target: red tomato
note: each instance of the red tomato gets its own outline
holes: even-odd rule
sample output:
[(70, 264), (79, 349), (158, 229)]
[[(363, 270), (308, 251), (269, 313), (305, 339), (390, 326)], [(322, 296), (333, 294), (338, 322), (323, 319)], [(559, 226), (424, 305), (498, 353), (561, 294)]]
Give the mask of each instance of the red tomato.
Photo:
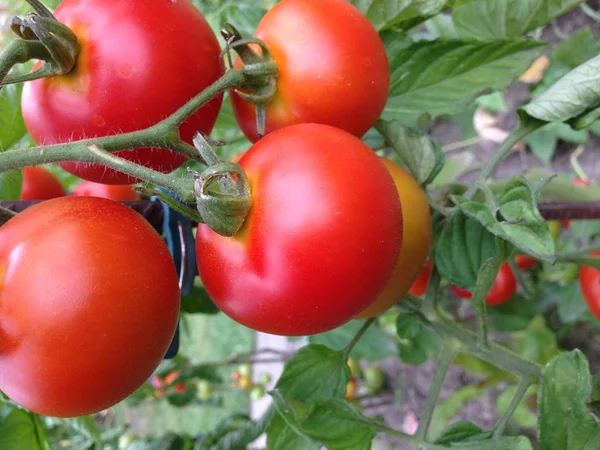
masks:
[[(501, 264), (501, 266), (494, 284), (485, 299), (486, 304), (490, 306), (497, 306), (506, 302), (515, 294), (517, 286), (517, 280), (510, 267), (507, 263)], [(450, 284), (450, 289), (460, 298), (469, 299), (473, 296), (471, 292)]]
[(186, 392), (186, 388), (184, 383), (178, 383), (178, 384), (174, 386), (174, 392), (182, 394)]
[[(255, 35), (267, 44), (279, 69), (276, 97), (266, 106), (266, 134), (289, 125), (303, 123), (320, 123), (335, 126), (360, 137), (377, 121), (387, 101), (390, 81), (389, 66), (384, 46), (375, 28), (357, 9), (345, 0), (283, 0), (271, 9), (261, 20)], [(254, 106), (243, 100), (233, 91), (231, 97), (236, 118), (245, 135), (253, 142), (258, 139)]]
[(422, 296), (427, 290), (427, 289), (433, 268), (433, 263), (430, 261), (426, 261), (421, 270), (417, 278), (409, 290), (409, 293), (415, 296)]
[[(48, 78), (26, 83), (22, 99), (22, 110), (27, 128), (36, 142), (44, 145), (138, 130), (151, 126), (168, 116), (217, 79), (222, 73), (219, 56), (220, 47), (216, 37), (198, 10), (187, 0), (137, 0), (117, 1), (95, 0), (63, 0), (55, 12), (55, 17), (74, 31), (79, 40), (80, 50), (75, 68), (68, 75)], [(143, 148), (130, 151), (117, 152), (119, 156), (167, 173), (180, 166), (185, 160), (184, 156), (162, 149)], [(71, 173), (88, 180), (113, 184), (130, 184), (138, 181), (129, 176), (101, 166), (74, 162), (66, 162), (61, 165)], [(181, 138), (190, 143), (195, 132), (200, 131), (209, 134), (214, 124), (223, 98), (219, 96), (188, 119), (180, 128)]]
[(532, 268), (537, 265), (539, 261), (536, 259), (532, 257), (525, 255), (516, 255), (515, 258), (515, 263), (518, 268), (522, 270), (527, 270)]
[(17, 215), (0, 228), (0, 390), (25, 408), (41, 414), (64, 417), (90, 414), (112, 406), (132, 393), (150, 377), (167, 351), (177, 325), (179, 308), (178, 279), (173, 261), (162, 238), (140, 214), (117, 202), (93, 197), (62, 197), (37, 204)]
[(22, 201), (37, 200), (46, 200), (54, 198), (61, 197), (66, 195), (65, 191), (59, 180), (51, 173), (42, 167), (36, 166), (32, 166), (23, 168), (23, 178), (20, 197)]
[(134, 192), (132, 185), (109, 185), (87, 181), (85, 181), (78, 186), (71, 194), (75, 196), (92, 196), (105, 198), (117, 201), (138, 201), (141, 197), (135, 190)]
[(384, 290), (380, 295), (377, 301), (360, 314), (358, 318), (369, 318), (381, 314), (397, 303), (400, 298), (410, 289), (412, 284), (418, 276), (428, 255), (431, 239), (431, 217), (430, 208), (426, 197), (422, 189), (412, 176), (400, 166), (387, 159), (382, 160), (390, 172), (401, 200), (403, 215), (403, 236), (400, 254), (395, 269)]
[[(594, 267), (588, 266), (581, 266), (579, 273), (579, 281), (582, 292), (589, 309), (598, 320), (600, 320), (600, 271)], [(600, 256), (600, 252), (595, 252), (590, 256)]]
[(252, 191), (253, 205), (241, 230), (233, 237), (222, 237), (203, 224), (198, 227), (196, 246), (199, 272), (208, 293), (222, 311), (238, 322), (252, 329), (279, 335), (306, 335), (323, 332), (338, 327), (354, 317), (373, 303), (388, 281), (398, 259), (402, 233), (402, 216), (398, 194), (386, 167), (370, 148), (357, 138), (339, 129), (319, 124), (301, 124), (278, 130), (256, 143), (238, 162), (247, 173)]

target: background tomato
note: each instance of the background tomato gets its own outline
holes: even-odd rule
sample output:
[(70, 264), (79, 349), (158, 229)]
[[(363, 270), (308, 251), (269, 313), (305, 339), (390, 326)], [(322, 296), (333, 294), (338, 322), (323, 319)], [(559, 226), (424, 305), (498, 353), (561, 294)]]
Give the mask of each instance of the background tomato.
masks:
[[(410, 174), (400, 166), (387, 159), (382, 159), (392, 176), (401, 202), (403, 214), (403, 234), (401, 251), (394, 271), (384, 290), (380, 295), (377, 301), (360, 314), (357, 318), (369, 318), (382, 313), (398, 302), (398, 301), (409, 289), (418, 276), (428, 255), (431, 239), (431, 219), (430, 208), (423, 190)], [(424, 284), (426, 289), (427, 279)]]
[[(266, 134), (288, 125), (303, 123), (320, 123), (335, 126), (360, 137), (377, 121), (387, 101), (390, 79), (389, 66), (384, 46), (377, 32), (368, 20), (353, 6), (345, 0), (283, 0), (268, 11), (259, 24), (255, 36), (267, 44), (279, 69), (276, 97), (266, 106)], [(254, 106), (243, 100), (232, 90), (232, 102), (237, 121), (245, 134), (252, 142), (257, 140)]]
[[(488, 306), (496, 306), (506, 302), (515, 294), (517, 287), (517, 280), (508, 263), (503, 263), (500, 268), (497, 277), (493, 286), (486, 297), (485, 301)], [(453, 285), (450, 285), (450, 289), (460, 298), (470, 299), (473, 296), (471, 292)]]
[(45, 200), (65, 196), (66, 192), (58, 179), (45, 168), (38, 166), (31, 166), (23, 168), (23, 178), (20, 198), (25, 201), (36, 200)]
[[(55, 11), (56, 18), (71, 28), (79, 38), (80, 50), (75, 68), (68, 75), (37, 80), (25, 84), (22, 100), (22, 110), (27, 128), (36, 142), (43, 145), (137, 130), (153, 125), (173, 112), (217, 79), (223, 73), (219, 58), (220, 46), (213, 32), (198, 10), (187, 0), (170, 1), (152, 0), (107, 1), (102, 0), (64, 0)], [(167, 150), (145, 148), (121, 152), (117, 155), (167, 173), (183, 164), (185, 157)], [(88, 180), (113, 184), (130, 184), (136, 181), (129, 176), (101, 166), (66, 161), (62, 166), (71, 173)], [(190, 143), (195, 132), (210, 133), (220, 108), (222, 95), (189, 118), (180, 128), (181, 138)]]
[(133, 185), (110, 185), (85, 181), (75, 188), (71, 195), (78, 196), (92, 196), (110, 199), (117, 201), (137, 201), (141, 199), (140, 194), (133, 190)]
[(429, 282), (433, 268), (433, 263), (430, 261), (426, 261), (421, 270), (417, 278), (410, 288), (409, 293), (415, 296), (422, 296), (427, 290)]
[(34, 205), (7, 222), (0, 230), (0, 390), (26, 408), (38, 413), (54, 416), (78, 416), (96, 412), (113, 405), (132, 393), (148, 379), (168, 349), (178, 321), (179, 305), (178, 277), (168, 250), (161, 237), (140, 214), (117, 202), (93, 197), (62, 197)]
[(402, 233), (402, 216), (398, 195), (389, 172), (373, 151), (357, 138), (339, 129), (319, 124), (303, 124), (284, 128), (260, 140), (241, 158), (240, 163), (248, 175), (252, 191), (253, 205), (241, 230), (232, 238), (221, 236), (203, 224), (198, 227), (196, 246), (199, 272), (207, 292), (222, 311), (245, 326), (268, 333), (286, 335), (306, 335), (327, 331), (349, 321), (372, 303), (386, 284), (398, 259)]
[(522, 270), (527, 270), (537, 265), (539, 261), (536, 259), (527, 255), (516, 255), (515, 258), (515, 263), (518, 268)]
[[(582, 292), (589, 309), (598, 320), (600, 320), (600, 271), (594, 267), (588, 266), (582, 266), (579, 271), (579, 281)], [(595, 252), (590, 256), (600, 256), (600, 252)]]

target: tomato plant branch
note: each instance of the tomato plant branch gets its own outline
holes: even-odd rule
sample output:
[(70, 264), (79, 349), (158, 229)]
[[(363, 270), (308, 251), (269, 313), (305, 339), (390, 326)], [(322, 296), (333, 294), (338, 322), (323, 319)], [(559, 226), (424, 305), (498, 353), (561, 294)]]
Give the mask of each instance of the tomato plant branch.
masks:
[(439, 289), (441, 282), (441, 276), (434, 265), (431, 275), (422, 309), (424, 314), (428, 316), (434, 315), (437, 310), (437, 301), (439, 293)]
[(421, 440), (425, 439), (432, 420), (434, 410), (439, 398), (440, 393), (447, 373), (456, 355), (452, 340), (445, 340), (436, 361), (436, 368), (434, 378), (431, 384), (424, 407), (419, 417), (419, 424), (416, 433), (416, 437)]
[(495, 171), (500, 162), (511, 152), (515, 144), (516, 144), (532, 132), (546, 124), (547, 123), (536, 119), (528, 119), (525, 123), (521, 122), (520, 124), (506, 139), (491, 158), (486, 164), (476, 180), (467, 190), (464, 195), (469, 200), (473, 199), (479, 188)]
[(497, 438), (501, 437), (508, 422), (508, 421), (522, 400), (526, 393), (528, 389), (532, 384), (532, 381), (528, 378), (522, 378), (520, 381), (515, 394), (506, 410), (498, 420), (493, 429), (493, 437)]
[(367, 320), (358, 331), (354, 336), (347, 346), (345, 347), (344, 352), (344, 359), (348, 359), (349, 355), (356, 344), (368, 329), (375, 321), (377, 317), (374, 317)]
[(532, 298), (532, 293), (529, 288), (523, 275), (523, 273), (516, 265), (514, 258), (508, 259), (508, 263), (511, 268), (519, 286), (521, 287), (523, 291), (524, 297), (529, 299)]
[(0, 53), (0, 85), (10, 71), (15, 65), (24, 63), (32, 59), (38, 59), (42, 60), (50, 56), (42, 43), (38, 41), (24, 41), (19, 39), (15, 39), (9, 43), (7, 47)]
[(508, 372), (525, 376), (535, 379), (539, 378), (541, 371), (541, 366), (520, 356), (509, 349), (491, 341), (488, 348), (484, 348), (479, 344), (477, 334), (469, 330), (458, 325), (443, 312), (441, 310), (437, 315), (428, 317), (424, 315), (419, 306), (420, 300), (412, 295), (407, 294), (402, 302), (398, 303), (399, 308), (405, 311), (415, 313), (417, 318), (426, 326), (441, 336), (444, 341), (455, 339), (461, 346), (463, 351), (468, 352), (487, 362)]

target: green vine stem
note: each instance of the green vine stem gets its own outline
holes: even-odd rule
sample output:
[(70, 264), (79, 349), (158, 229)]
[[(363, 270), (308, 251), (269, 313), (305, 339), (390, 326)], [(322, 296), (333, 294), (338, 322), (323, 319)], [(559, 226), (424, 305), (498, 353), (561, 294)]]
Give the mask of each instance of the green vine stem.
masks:
[(454, 339), (459, 347), (456, 353), (467, 352), (487, 362), (508, 372), (532, 379), (539, 379), (542, 367), (538, 364), (520, 356), (504, 346), (491, 342), (487, 348), (481, 346), (477, 334), (456, 324), (445, 312), (441, 311), (434, 317), (426, 317), (421, 311), (419, 305), (422, 301), (408, 293), (397, 306), (402, 310), (415, 314), (422, 324), (438, 334), (445, 341)]
[(432, 420), (435, 407), (438, 401), (441, 390), (447, 373), (456, 355), (452, 340), (445, 340), (436, 361), (436, 368), (434, 378), (431, 384), (424, 407), (419, 417), (419, 424), (416, 433), (416, 437), (420, 440), (425, 440), (429, 428)]
[(502, 160), (511, 152), (514, 145), (531, 133), (546, 124), (546, 122), (531, 118), (532, 119), (523, 120), (515, 130), (509, 135), (489, 161), (486, 164), (480, 173), (477, 179), (467, 190), (464, 195), (468, 199), (473, 199), (479, 188), (494, 172)]
[(435, 266), (434, 266), (431, 274), (429, 283), (427, 288), (427, 292), (423, 304), (423, 313), (427, 316), (432, 316), (437, 313), (437, 302), (441, 281), (441, 277)]
[(508, 421), (513, 414), (525, 395), (528, 389), (533, 383), (529, 378), (522, 378), (519, 383), (517, 390), (508, 407), (499, 419), (495, 425), (493, 429), (493, 437), (497, 438), (501, 437), (508, 422)]
[(376, 316), (367, 320), (357, 332), (349, 343), (344, 349), (344, 359), (348, 359), (349, 355), (354, 347), (358, 342), (371, 325), (376, 321)]
[(508, 258), (508, 263), (511, 268), (519, 286), (523, 289), (524, 298), (531, 299), (533, 295), (527, 284), (524, 276), (522, 271), (517, 268), (514, 257), (509, 259)]

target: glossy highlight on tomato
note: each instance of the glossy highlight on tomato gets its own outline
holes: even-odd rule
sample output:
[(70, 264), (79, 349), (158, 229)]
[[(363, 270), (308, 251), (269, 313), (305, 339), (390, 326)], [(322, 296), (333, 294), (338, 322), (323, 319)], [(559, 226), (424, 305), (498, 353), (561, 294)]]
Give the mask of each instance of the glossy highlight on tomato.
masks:
[(45, 200), (65, 196), (66, 193), (61, 183), (51, 172), (44, 168), (39, 166), (32, 166), (23, 168), (23, 178), (20, 199), (24, 201), (39, 200)]
[(399, 197), (389, 172), (379, 157), (359, 139), (334, 127), (315, 124), (302, 124), (283, 128), (263, 138), (244, 154), (239, 163), (248, 175), (254, 203), (241, 230), (231, 238), (219, 235), (203, 224), (198, 227), (196, 246), (199, 273), (208, 293), (220, 309), (236, 321), (252, 329), (279, 335), (308, 335), (328, 331), (349, 321), (373, 303), (387, 283), (397, 262), (402, 239), (402, 216)]
[[(67, 75), (47, 78), (25, 83), (22, 99), (22, 112), (28, 130), (37, 144), (45, 145), (139, 130), (155, 124), (172, 113), (219, 78), (223, 70), (219, 60), (220, 47), (216, 37), (202, 15), (189, 1), (143, 0), (112, 1), (100, 0), (63, 0), (55, 12), (56, 18), (71, 28), (78, 37), (80, 48), (75, 68)], [(166, 173), (180, 166), (186, 160), (182, 155), (163, 149), (142, 148), (131, 151), (116, 152), (119, 156)], [(131, 184), (138, 180), (102, 166), (78, 162), (63, 162), (62, 166), (71, 173), (91, 181), (114, 184)], [(200, 131), (209, 134), (214, 125), (223, 98), (219, 96), (188, 118), (180, 128), (181, 138), (190, 144), (194, 133)]]
[[(402, 167), (388, 159), (382, 159), (392, 176), (401, 202), (403, 214), (403, 235), (400, 254), (395, 269), (384, 290), (380, 295), (376, 302), (360, 314), (358, 318), (369, 318), (384, 312), (398, 302), (416, 280), (428, 255), (431, 241), (431, 233), (432, 229), (430, 208), (423, 190), (412, 176)], [(425, 281), (424, 293), (427, 281)]]
[[(494, 284), (485, 299), (485, 303), (490, 306), (497, 306), (507, 302), (515, 294), (517, 287), (517, 280), (508, 263), (503, 263), (500, 268)], [(468, 299), (472, 298), (472, 293), (468, 290), (452, 285), (450, 285), (450, 288), (459, 298)]]
[[(589, 309), (596, 318), (600, 321), (600, 270), (590, 266), (582, 266), (579, 271), (579, 281), (582, 293)], [(589, 256), (600, 256), (600, 252), (595, 252)]]
[[(259, 24), (255, 36), (267, 44), (278, 67), (277, 90), (275, 97), (266, 107), (266, 134), (286, 126), (302, 123), (320, 123), (337, 127), (360, 137), (379, 119), (387, 100), (390, 82), (389, 64), (384, 46), (375, 28), (359, 10), (345, 0), (283, 0), (268, 11)], [(232, 103), (237, 120), (245, 135), (254, 143), (257, 139), (255, 106), (244, 100), (233, 90), (231, 94)]]
[(88, 181), (85, 181), (77, 186), (74, 190), (71, 195), (76, 196), (92, 196), (110, 199), (117, 201), (137, 201), (141, 198), (139, 193), (133, 190), (133, 185), (109, 185), (100, 183), (96, 183)]
[(162, 238), (140, 214), (117, 202), (95, 197), (62, 197), (35, 204), (0, 226), (0, 390), (25, 408), (44, 415), (70, 417), (94, 413), (112, 406), (132, 393), (150, 377), (167, 351), (178, 322), (180, 292), (174, 263)]

